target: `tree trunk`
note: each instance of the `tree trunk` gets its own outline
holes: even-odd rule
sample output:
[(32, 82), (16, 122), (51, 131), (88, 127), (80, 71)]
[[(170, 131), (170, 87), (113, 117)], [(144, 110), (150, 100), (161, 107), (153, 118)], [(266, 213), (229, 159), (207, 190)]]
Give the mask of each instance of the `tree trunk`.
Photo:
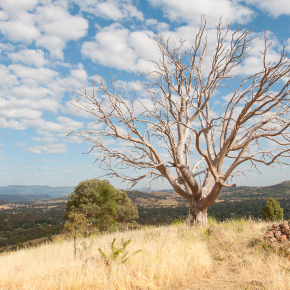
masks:
[(189, 214), (187, 224), (188, 226), (197, 225), (202, 226), (206, 226), (207, 224), (207, 208), (203, 210), (200, 210), (198, 205), (200, 204), (200, 201), (198, 202), (193, 199), (189, 201)]
[(74, 257), (76, 260), (76, 247), (77, 249), (76, 240), (76, 235), (74, 235)]

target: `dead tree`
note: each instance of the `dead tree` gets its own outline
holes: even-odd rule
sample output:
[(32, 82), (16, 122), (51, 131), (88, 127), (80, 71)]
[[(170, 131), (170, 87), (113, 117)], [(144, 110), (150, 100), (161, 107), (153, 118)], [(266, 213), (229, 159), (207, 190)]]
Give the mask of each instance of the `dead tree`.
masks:
[[(278, 62), (267, 62), (266, 58), (269, 47), (265, 36), (265, 44), (262, 52), (260, 71), (250, 76), (242, 77), (237, 73), (249, 55), (255, 33), (246, 29), (238, 28), (233, 32), (230, 28), (223, 30), (219, 22), (216, 32), (217, 37), (214, 48), (210, 50), (208, 46), (205, 25), (203, 21), (196, 37), (193, 46), (188, 48), (182, 40), (177, 46), (172, 40), (165, 41), (160, 37), (156, 39), (161, 54), (159, 61), (153, 61), (156, 69), (142, 74), (145, 80), (142, 84), (148, 96), (144, 98), (134, 91), (133, 97), (127, 94), (124, 89), (119, 93), (112, 79), (109, 88), (103, 78), (92, 82), (92, 88), (84, 88), (77, 92), (78, 98), (72, 100), (72, 104), (82, 111), (90, 115), (94, 120), (96, 130), (73, 131), (69, 133), (92, 143), (92, 150), (98, 154), (96, 161), (109, 177), (118, 177), (134, 186), (139, 181), (147, 177), (151, 181), (159, 178), (167, 179), (174, 190), (189, 203), (189, 224), (196, 223), (203, 225), (207, 224), (207, 209), (218, 197), (223, 187), (236, 186), (228, 183), (232, 178), (249, 170), (259, 170), (260, 163), (269, 166), (285, 164), (290, 151), (289, 126), (289, 106), (290, 62), (283, 46)], [(217, 93), (217, 89), (228, 90), (232, 93), (225, 102)], [(123, 141), (128, 143), (128, 150), (118, 150), (118, 142)], [(142, 113), (136, 113), (136, 102), (143, 109)], [(130, 175), (127, 168), (133, 168), (135, 173)]]

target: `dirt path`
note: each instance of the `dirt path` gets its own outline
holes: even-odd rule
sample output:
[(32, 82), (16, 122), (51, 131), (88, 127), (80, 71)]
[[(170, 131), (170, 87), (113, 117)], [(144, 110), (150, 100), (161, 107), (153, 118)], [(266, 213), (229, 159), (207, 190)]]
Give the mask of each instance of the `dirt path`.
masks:
[(191, 285), (186, 287), (180, 288), (182, 290), (219, 290), (223, 289), (236, 290), (244, 289), (251, 290), (265, 290), (267, 289), (262, 282), (254, 280), (250, 281), (245, 281), (243, 276), (232, 272), (231, 269), (221, 269), (211, 273), (210, 277), (206, 278)]

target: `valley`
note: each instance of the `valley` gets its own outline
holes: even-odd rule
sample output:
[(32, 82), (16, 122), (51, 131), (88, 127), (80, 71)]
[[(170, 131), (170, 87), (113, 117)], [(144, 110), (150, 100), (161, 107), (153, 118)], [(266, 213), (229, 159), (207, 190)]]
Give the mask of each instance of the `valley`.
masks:
[[(50, 238), (61, 233), (63, 229), (64, 220), (62, 219), (65, 211), (65, 206), (68, 199), (68, 195), (64, 195), (53, 198), (47, 199), (26, 200), (9, 202), (0, 200), (0, 247), (3, 251), (12, 248), (21, 247), (24, 243), (46, 237)], [(290, 219), (290, 182), (286, 181), (282, 183), (267, 187), (245, 187), (227, 188), (222, 191), (218, 200), (209, 207), (208, 213), (218, 221), (222, 221), (234, 218), (252, 218), (258, 220), (262, 218), (261, 208), (265, 205), (268, 198), (273, 197), (277, 199), (284, 210), (284, 219)], [(140, 225), (163, 225), (170, 224), (177, 220), (182, 220), (186, 219), (188, 212), (188, 206), (186, 201), (177, 194), (169, 190), (165, 191), (143, 192), (136, 190), (131, 191), (126, 191), (133, 204), (138, 207), (139, 217), (136, 221)], [(13, 196), (18, 196), (18, 192), (12, 192), (15, 193), (6, 196), (13, 200)], [(45, 197), (46, 193), (41, 189), (40, 197)], [(54, 190), (50, 189), (50, 193)]]

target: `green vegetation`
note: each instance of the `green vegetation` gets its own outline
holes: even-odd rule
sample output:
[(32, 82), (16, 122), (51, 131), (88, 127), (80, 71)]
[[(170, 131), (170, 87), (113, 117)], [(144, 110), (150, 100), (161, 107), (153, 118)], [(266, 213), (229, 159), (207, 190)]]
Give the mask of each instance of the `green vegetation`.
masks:
[(88, 232), (92, 231), (92, 226), (96, 226), (99, 231), (108, 231), (110, 228), (115, 226), (117, 222), (121, 222), (130, 221), (138, 218), (138, 212), (136, 207), (132, 203), (125, 192), (115, 189), (108, 180), (90, 179), (92, 180), (81, 181), (77, 187), (76, 185), (74, 192), (69, 197), (66, 207), (66, 212), (64, 218), (67, 219), (70, 212), (76, 212), (84, 214), (88, 222)]
[(267, 201), (266, 205), (262, 208), (262, 212), (263, 218), (267, 221), (278, 221), (283, 219), (283, 210), (280, 206), (280, 203), (274, 198), (269, 198)]
[[(128, 255), (129, 253), (130, 252), (126, 251), (127, 246), (130, 244), (131, 240), (123, 241), (125, 240), (121, 239), (121, 247), (116, 248), (115, 246), (116, 238), (114, 238), (111, 244), (111, 253), (110, 255), (106, 254), (105, 253), (101, 248), (97, 248), (100, 253), (104, 261), (107, 266), (111, 266), (111, 264), (115, 261), (117, 261), (118, 256), (121, 263), (125, 263), (128, 260), (130, 256)], [(138, 250), (132, 253), (134, 254), (130, 255), (133, 256), (139, 252), (141, 252), (141, 250)]]
[[(69, 197), (62, 197), (44, 201), (33, 201), (15, 204), (0, 201), (2, 208), (0, 211), (0, 251), (5, 251), (8, 249), (17, 249), (17, 243), (30, 244), (34, 245), (40, 243), (34, 239), (44, 239), (44, 237), (52, 237), (63, 232), (64, 224), (63, 216), (66, 212), (66, 205)], [(132, 228), (132, 226), (125, 223), (129, 217), (133, 215), (137, 208), (139, 213), (139, 218), (134, 217), (139, 225), (153, 225), (170, 224), (175, 220), (183, 220), (187, 219), (188, 213), (188, 206), (184, 203), (182, 198), (175, 198), (176, 194), (171, 192), (152, 192), (148, 193), (137, 191), (127, 191), (128, 197), (122, 191), (114, 190), (117, 192), (116, 196), (116, 216), (113, 217), (113, 222), (107, 230)], [(263, 187), (247, 187), (225, 188), (216, 203), (212, 204), (208, 211), (209, 215), (220, 221), (224, 221), (235, 218), (243, 218), (262, 219), (262, 207), (265, 206), (267, 199), (274, 196), (284, 210), (284, 219), (290, 220), (290, 182), (287, 181), (273, 186)], [(169, 199), (176, 200), (176, 205), (164, 205)], [(136, 207), (131, 208), (133, 202)], [(129, 212), (130, 207), (133, 212)]]
[(69, 212), (67, 215), (67, 220), (64, 226), (64, 231), (65, 229), (66, 234), (72, 237), (74, 241), (74, 256), (76, 259), (77, 243), (77, 238), (83, 236), (85, 236), (87, 232), (87, 228), (88, 222), (85, 215), (81, 213), (75, 212)]
[(37, 203), (26, 205), (7, 204), (9, 207), (0, 211), (0, 251), (5, 251), (7, 247), (21, 243), (41, 238), (59, 234), (63, 231), (63, 226), (64, 202), (48, 202), (46, 203)]

